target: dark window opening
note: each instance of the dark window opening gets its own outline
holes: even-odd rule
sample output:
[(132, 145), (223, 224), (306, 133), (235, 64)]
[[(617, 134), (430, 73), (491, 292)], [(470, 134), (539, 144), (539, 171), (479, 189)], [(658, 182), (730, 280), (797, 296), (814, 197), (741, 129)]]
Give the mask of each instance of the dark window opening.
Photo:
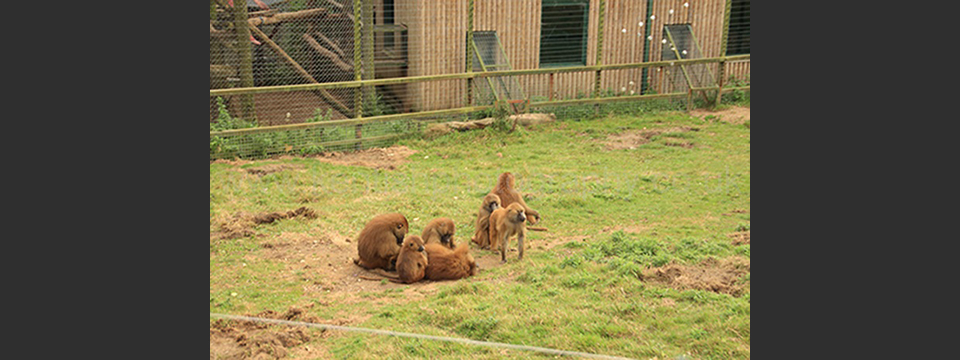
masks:
[[(394, 0), (383, 0), (383, 12), (384, 24), (391, 25), (395, 23), (394, 8)], [(386, 32), (384, 35), (384, 43), (385, 47), (395, 48), (395, 37), (394, 32)]]
[(731, 7), (726, 55), (750, 54), (750, 0), (732, 0)]
[(587, 0), (543, 0), (541, 16), (540, 59), (540, 67), (559, 66), (569, 66), (586, 65), (588, 24), (589, 12)]

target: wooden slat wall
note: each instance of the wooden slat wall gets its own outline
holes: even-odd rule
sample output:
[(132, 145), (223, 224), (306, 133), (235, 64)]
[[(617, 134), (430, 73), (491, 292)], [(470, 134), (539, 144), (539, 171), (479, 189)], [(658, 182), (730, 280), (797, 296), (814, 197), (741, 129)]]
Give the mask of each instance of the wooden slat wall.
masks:
[[(496, 30), (500, 38), (513, 69), (539, 69), (539, 58), (540, 20), (542, 4), (540, 0), (527, 1), (505, 0), (475, 0), (475, 31)], [(595, 74), (591, 73), (556, 74), (554, 86), (557, 97), (572, 98), (580, 93), (589, 95), (592, 91)], [(598, 11), (599, 0), (590, 0), (589, 6), (587, 60), (587, 65), (596, 65), (596, 51)], [(529, 75), (517, 79), (528, 97), (549, 97), (549, 75)]]
[[(410, 1), (396, 0), (394, 6), (395, 24), (407, 24), (407, 44), (408, 68), (407, 72), (408, 76), (416, 76), (423, 73), (422, 62), (418, 59), (422, 59), (421, 50), (422, 47), (418, 45), (414, 46), (416, 40), (424, 38), (423, 26), (423, 22), (419, 20), (422, 15), (420, 6), (418, 6), (423, 0)], [(416, 103), (420, 100), (419, 94), (413, 84), (406, 84), (406, 90), (399, 92), (399, 96), (403, 105), (403, 112), (409, 112), (414, 111)]]
[[(649, 26), (649, 21), (645, 19), (646, 5), (645, 1), (615, 0), (606, 0), (606, 6), (604, 25), (603, 64), (633, 63), (643, 61), (644, 29)], [(638, 94), (640, 89), (640, 79), (642, 73), (640, 69), (631, 69), (629, 70), (606, 71), (602, 73), (601, 89), (629, 94), (631, 90)], [(640, 21), (644, 22), (643, 27), (639, 26)]]
[[(664, 24), (691, 23), (703, 57), (719, 56), (725, 0), (653, 0), (652, 13), (646, 14), (646, 2), (634, 0), (606, 0), (603, 64), (640, 62), (643, 58), (643, 29), (637, 24), (642, 20), (652, 36), (649, 61), (660, 61)], [(465, 64), (465, 37), (467, 18), (467, 1), (396, 0), (396, 21), (409, 26), (409, 76), (445, 74), (462, 72)], [(541, 0), (475, 0), (474, 30), (496, 30), (513, 69), (533, 69), (539, 67), (539, 52)], [(409, 84), (404, 99), (407, 111), (423, 111), (465, 106), (465, 80), (451, 80)], [(562, 73), (555, 76), (554, 87), (556, 98), (573, 98), (579, 95), (592, 96), (595, 73)], [(602, 89), (627, 92), (640, 89), (641, 69), (603, 72), (601, 84)], [(549, 75), (527, 75), (518, 79), (528, 97), (549, 98)], [(590, 0), (589, 9), (587, 65), (596, 65), (597, 24), (599, 0)], [(668, 68), (649, 70), (650, 87), (659, 93), (675, 91), (669, 84)], [(727, 63), (727, 74), (743, 78), (749, 76), (749, 62)], [(716, 65), (712, 65), (711, 70), (716, 74)], [(651, 14), (656, 16), (654, 20), (648, 19)]]
[(745, 81), (749, 81), (750, 77), (750, 61), (749, 60), (745, 61), (729, 62), (725, 65), (726, 80), (728, 83), (731, 77), (741, 80)]
[[(467, 2), (463, 0), (457, 1), (439, 1), (419, 0), (405, 1), (395, 0), (396, 22), (408, 25), (408, 76), (417, 76), (459, 73), (464, 72), (467, 13)], [(463, 106), (465, 95), (465, 82), (461, 80), (445, 80), (408, 84), (406, 93), (403, 97), (406, 111), (424, 111), (450, 108)]]

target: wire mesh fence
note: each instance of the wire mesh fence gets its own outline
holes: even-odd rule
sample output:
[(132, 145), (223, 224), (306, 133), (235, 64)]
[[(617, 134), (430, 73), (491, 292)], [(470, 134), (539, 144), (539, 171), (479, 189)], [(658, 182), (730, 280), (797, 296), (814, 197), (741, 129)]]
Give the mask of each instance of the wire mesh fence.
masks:
[[(749, 91), (749, 0), (644, 0), (628, 1), (604, 0), (445, 0), (210, 0), (210, 104), (211, 158), (260, 157), (282, 154), (301, 154), (382, 146), (404, 135), (418, 132), (422, 121), (482, 116), (500, 102), (525, 103), (521, 110), (575, 115), (594, 105), (576, 100), (616, 98), (633, 102), (659, 102), (656, 106), (681, 108), (693, 95), (708, 103), (715, 101), (718, 87), (738, 87), (723, 98)], [(674, 94), (677, 98), (643, 99), (643, 95)], [(621, 68), (595, 68), (620, 64), (651, 64)], [(604, 109), (631, 105), (602, 102)], [(683, 62), (692, 59), (713, 59), (698, 63)], [(319, 83), (312, 88), (290, 88)], [(493, 72), (496, 76), (476, 75)]]

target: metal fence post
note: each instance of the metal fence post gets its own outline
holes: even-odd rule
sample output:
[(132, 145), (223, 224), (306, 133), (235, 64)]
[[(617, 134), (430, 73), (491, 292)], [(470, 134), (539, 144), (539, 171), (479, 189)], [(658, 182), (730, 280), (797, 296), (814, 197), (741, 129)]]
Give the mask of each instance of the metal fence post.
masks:
[[(605, 4), (605, 0), (599, 0), (597, 34), (596, 65), (602, 65), (603, 43)], [(601, 70), (597, 70), (596, 72), (594, 88), (594, 97), (599, 98), (601, 90)], [(599, 116), (600, 108), (600, 104), (595, 104), (595, 113)]]
[[(466, 36), (467, 40), (466, 69), (467, 73), (473, 73), (473, 55), (475, 51), (473, 38), (474, 18), (474, 0), (468, 0), (468, 19)], [(473, 102), (473, 78), (467, 78), (466, 85), (466, 102), (465, 106), (470, 106)]]

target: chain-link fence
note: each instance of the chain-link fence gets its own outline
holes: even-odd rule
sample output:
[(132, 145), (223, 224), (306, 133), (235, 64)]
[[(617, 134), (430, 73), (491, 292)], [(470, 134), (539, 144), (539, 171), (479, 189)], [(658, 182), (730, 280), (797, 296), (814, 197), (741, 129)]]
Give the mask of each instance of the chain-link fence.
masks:
[(749, 92), (749, 0), (634, 0), (449, 0), (210, 0), (210, 88), (211, 158), (258, 157), (289, 153), (305, 153), (382, 146), (402, 135), (419, 132), (423, 121), (485, 117), (494, 107), (510, 104), (515, 111), (562, 111), (619, 101), (646, 101), (668, 95), (683, 107), (691, 101), (716, 102), (719, 87)]

